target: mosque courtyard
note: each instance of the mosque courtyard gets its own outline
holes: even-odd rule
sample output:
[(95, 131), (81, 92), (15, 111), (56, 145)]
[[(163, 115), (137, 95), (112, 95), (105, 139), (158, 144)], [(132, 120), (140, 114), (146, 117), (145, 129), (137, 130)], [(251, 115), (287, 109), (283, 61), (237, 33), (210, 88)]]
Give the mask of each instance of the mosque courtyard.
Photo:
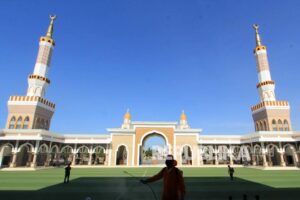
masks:
[[(146, 200), (155, 200), (155, 197), (148, 186), (140, 183), (138, 179), (151, 176), (158, 172), (161, 168), (153, 167), (127, 168), (119, 167), (121, 168), (72, 168), (70, 184), (63, 184), (64, 168), (57, 168), (32, 171), (0, 171), (0, 195), (1, 199), (24, 200), (32, 200), (36, 199), (53, 200), (98, 200), (102, 199), (109, 200), (141, 199)], [(229, 195), (234, 199), (243, 199), (243, 195), (247, 195), (247, 199), (254, 199), (257, 194), (260, 200), (296, 199), (300, 191), (300, 170), (265, 170), (249, 168), (235, 168), (235, 181), (230, 181), (225, 167), (211, 168), (183, 168), (187, 194), (186, 200), (192, 199), (214, 200), (229, 199)], [(153, 189), (158, 200), (160, 198), (162, 186), (162, 181), (149, 184)]]

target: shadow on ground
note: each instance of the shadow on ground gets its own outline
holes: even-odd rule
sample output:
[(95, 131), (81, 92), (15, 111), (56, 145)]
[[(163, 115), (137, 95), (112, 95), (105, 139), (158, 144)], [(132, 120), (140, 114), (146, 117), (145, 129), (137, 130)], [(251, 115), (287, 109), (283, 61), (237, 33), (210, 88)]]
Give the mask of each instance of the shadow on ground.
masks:
[[(140, 183), (137, 179), (124, 177), (83, 177), (72, 180), (69, 184), (58, 184), (35, 191), (0, 191), (0, 198), (4, 200), (85, 200), (89, 197), (93, 200), (155, 200), (155, 198), (148, 187)], [(249, 200), (255, 200), (254, 195), (259, 195), (261, 200), (273, 200), (298, 199), (300, 192), (300, 188), (287, 188), (283, 189), (279, 188), (274, 188), (261, 184), (238, 178), (231, 182), (227, 177), (187, 177), (185, 180), (187, 192), (186, 200), (228, 200), (228, 196), (232, 196), (234, 200), (242, 200), (243, 193), (247, 195)], [(162, 181), (151, 184), (159, 200), (162, 187)]]

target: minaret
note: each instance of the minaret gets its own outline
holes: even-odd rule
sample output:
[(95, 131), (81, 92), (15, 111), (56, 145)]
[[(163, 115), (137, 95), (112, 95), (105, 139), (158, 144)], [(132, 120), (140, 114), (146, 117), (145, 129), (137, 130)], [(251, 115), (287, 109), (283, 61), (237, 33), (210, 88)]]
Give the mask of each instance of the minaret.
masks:
[(50, 24), (47, 31), (46, 36), (42, 36), (40, 39), (39, 45), (39, 49), (33, 74), (31, 74), (28, 78), (28, 85), (27, 96), (33, 96), (44, 97), (47, 88), (50, 83), (50, 81), (48, 78), (48, 73), (50, 65), (51, 57), (53, 49), (55, 44), (53, 38), (52, 39), (53, 33), (53, 29), (54, 21), (56, 18), (56, 16), (50, 16)]
[(257, 88), (259, 92), (260, 98), (261, 103), (256, 105), (251, 108), (256, 131), (291, 131), (290, 114), (290, 109), (288, 101), (277, 101), (275, 94), (275, 82), (271, 79), (271, 75), (269, 65), (267, 54), (267, 48), (262, 43), (261, 38), (258, 31), (259, 27), (258, 25), (254, 24), (253, 27), (255, 30), (256, 46), (254, 49), (254, 54), (256, 58), (257, 67), (256, 67), (258, 75), (258, 81)]
[(131, 121), (131, 115), (129, 111), (129, 110), (128, 108), (126, 114), (125, 112), (123, 123), (121, 128), (124, 129), (130, 129)]
[(53, 31), (54, 21), (56, 18), (56, 16), (50, 16), (50, 24), (47, 31), (46, 35), (40, 38), (38, 54), (33, 74), (29, 75), (28, 80), (28, 88), (26, 96), (10, 96), (8, 103), (8, 115), (6, 128), (11, 129), (49, 129), (52, 116), (55, 110), (55, 104), (51, 102), (44, 98), (46, 90), (51, 81), (48, 78), (48, 74), (51, 58), (52, 52), (55, 44), (53, 38)]
[(185, 129), (189, 128), (188, 122), (187, 121), (187, 117), (184, 111), (182, 111), (182, 113), (180, 117), (180, 121), (179, 128), (181, 129)]

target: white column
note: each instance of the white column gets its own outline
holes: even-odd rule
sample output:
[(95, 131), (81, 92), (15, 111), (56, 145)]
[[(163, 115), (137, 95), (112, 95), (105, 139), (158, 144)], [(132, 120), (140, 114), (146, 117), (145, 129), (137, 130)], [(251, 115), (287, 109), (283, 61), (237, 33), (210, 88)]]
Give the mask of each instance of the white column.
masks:
[(215, 165), (218, 165), (219, 164), (218, 157), (218, 150), (216, 145), (214, 150), (215, 156)]
[(198, 158), (199, 156), (198, 161), (198, 165), (201, 165), (199, 166), (203, 165), (203, 155), (202, 144), (198, 150), (199, 153)]
[(36, 167), (36, 164), (37, 154), (35, 151), (33, 154), (33, 159), (31, 163), (31, 167)]
[(12, 152), (12, 162), (10, 163), (10, 167), (16, 167), (16, 166), (17, 152)]
[(280, 152), (279, 151), (280, 157), (280, 165), (284, 167), (285, 165), (286, 167), (286, 164), (284, 160), (284, 151), (282, 148)]

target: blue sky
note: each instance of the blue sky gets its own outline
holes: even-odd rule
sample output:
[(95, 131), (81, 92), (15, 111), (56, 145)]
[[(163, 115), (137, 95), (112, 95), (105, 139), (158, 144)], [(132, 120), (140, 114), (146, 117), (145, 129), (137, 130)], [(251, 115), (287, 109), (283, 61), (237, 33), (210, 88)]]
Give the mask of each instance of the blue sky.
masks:
[(37, 53), (39, 37), (45, 34), (49, 23), (49, 14), (56, 14), (54, 38), (56, 42), (49, 77), (51, 83), (46, 94), (46, 98), (56, 103), (56, 111), (52, 121), (51, 130), (64, 133), (106, 133), (106, 128), (120, 126), (126, 109), (130, 108), (133, 121), (178, 121), (182, 108), (186, 112), (191, 128), (202, 128), (204, 134), (245, 134), (254, 131), (250, 107), (260, 101), (256, 90), (257, 78), (253, 49), (255, 45), (252, 23), (259, 23), (263, 43), (267, 46), (272, 77), (276, 84), (277, 100), (289, 100), (292, 109), (291, 114), (293, 128), (299, 130), (300, 110), (299, 75), (300, 29), (300, 2), (272, 0), (247, 1), (177, 0), (147, 0), (57, 1), (31, 1), (7, 0), (0, 3), (1, 45), (0, 60), (1, 75), (0, 84), (0, 123), (4, 128), (7, 115), (7, 100), (10, 95), (25, 95), (27, 87), (27, 76), (32, 73)]

